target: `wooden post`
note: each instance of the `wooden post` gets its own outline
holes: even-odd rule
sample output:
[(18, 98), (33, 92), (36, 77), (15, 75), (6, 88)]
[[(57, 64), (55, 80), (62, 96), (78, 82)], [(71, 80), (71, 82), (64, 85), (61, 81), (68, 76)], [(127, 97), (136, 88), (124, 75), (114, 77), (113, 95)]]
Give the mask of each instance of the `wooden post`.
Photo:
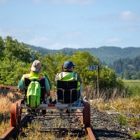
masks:
[(97, 94), (99, 98), (99, 66), (97, 66)]
[[(92, 66), (88, 66), (88, 70), (96, 70), (97, 72), (97, 79), (96, 86), (97, 90), (96, 88), (97, 96), (98, 98), (99, 96), (99, 66), (98, 65), (94, 65)], [(92, 96), (93, 96), (93, 95), (92, 94)]]

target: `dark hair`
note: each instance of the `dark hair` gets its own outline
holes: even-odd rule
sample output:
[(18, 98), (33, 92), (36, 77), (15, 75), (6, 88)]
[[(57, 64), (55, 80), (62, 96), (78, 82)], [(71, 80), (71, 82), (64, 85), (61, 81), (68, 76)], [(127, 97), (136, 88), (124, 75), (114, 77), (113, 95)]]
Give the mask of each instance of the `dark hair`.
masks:
[(63, 64), (61, 67), (61, 72), (65, 71), (64, 70)]

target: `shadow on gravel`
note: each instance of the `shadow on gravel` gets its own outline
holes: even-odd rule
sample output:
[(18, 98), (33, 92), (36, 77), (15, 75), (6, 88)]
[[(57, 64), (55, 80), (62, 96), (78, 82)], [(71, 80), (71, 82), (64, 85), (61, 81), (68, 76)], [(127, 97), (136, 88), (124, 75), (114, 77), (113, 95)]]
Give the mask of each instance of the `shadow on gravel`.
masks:
[(100, 140), (101, 137), (108, 140), (110, 139), (111, 140), (133, 140), (131, 136), (125, 133), (124, 133), (117, 131), (107, 130), (97, 129), (93, 129), (94, 134), (96, 138), (96, 140)]

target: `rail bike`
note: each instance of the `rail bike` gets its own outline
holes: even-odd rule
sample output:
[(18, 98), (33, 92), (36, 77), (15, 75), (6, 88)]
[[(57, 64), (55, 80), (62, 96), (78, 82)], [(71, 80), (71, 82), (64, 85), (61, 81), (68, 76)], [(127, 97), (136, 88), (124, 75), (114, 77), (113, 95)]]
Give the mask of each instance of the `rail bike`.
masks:
[[(24, 99), (17, 101), (14, 103), (12, 103), (10, 110), (10, 124), (12, 127), (16, 127), (19, 123), (20, 125), (23, 116), (29, 116), (33, 115), (42, 116), (46, 114), (46, 111), (54, 109), (61, 112), (61, 114), (65, 111), (66, 111), (68, 118), (72, 113), (72, 115), (76, 115), (77, 111), (72, 111), (75, 110), (80, 110), (83, 121), (84, 126), (86, 127), (90, 127), (90, 104), (87, 102), (82, 101), (79, 105), (80, 106), (73, 106), (73, 103), (78, 100), (80, 96), (80, 92), (77, 89), (77, 81), (58, 81), (57, 83), (56, 98), (56, 102), (54, 103), (47, 103), (41, 100), (38, 106), (34, 107), (30, 105), (30, 103), (27, 104), (27, 102), (26, 93)], [(41, 93), (43, 93), (45, 87), (43, 83), (45, 82), (41, 81), (40, 80), (41, 89)], [(27, 88), (30, 82), (30, 80), (29, 79), (25, 79), (25, 85)], [(24, 110), (28, 110), (28, 114), (27, 112), (25, 115)], [(25, 88), (25, 94), (27, 90)]]

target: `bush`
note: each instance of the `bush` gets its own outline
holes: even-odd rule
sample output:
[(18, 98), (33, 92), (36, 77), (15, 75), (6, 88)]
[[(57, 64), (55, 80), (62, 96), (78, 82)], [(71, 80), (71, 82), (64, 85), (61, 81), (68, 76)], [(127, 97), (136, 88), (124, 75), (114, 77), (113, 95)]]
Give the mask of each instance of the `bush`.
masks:
[(117, 119), (121, 126), (122, 125), (126, 125), (126, 117), (122, 115), (119, 115), (117, 118)]
[(140, 137), (140, 131), (132, 135), (132, 138), (135, 139), (139, 139)]

